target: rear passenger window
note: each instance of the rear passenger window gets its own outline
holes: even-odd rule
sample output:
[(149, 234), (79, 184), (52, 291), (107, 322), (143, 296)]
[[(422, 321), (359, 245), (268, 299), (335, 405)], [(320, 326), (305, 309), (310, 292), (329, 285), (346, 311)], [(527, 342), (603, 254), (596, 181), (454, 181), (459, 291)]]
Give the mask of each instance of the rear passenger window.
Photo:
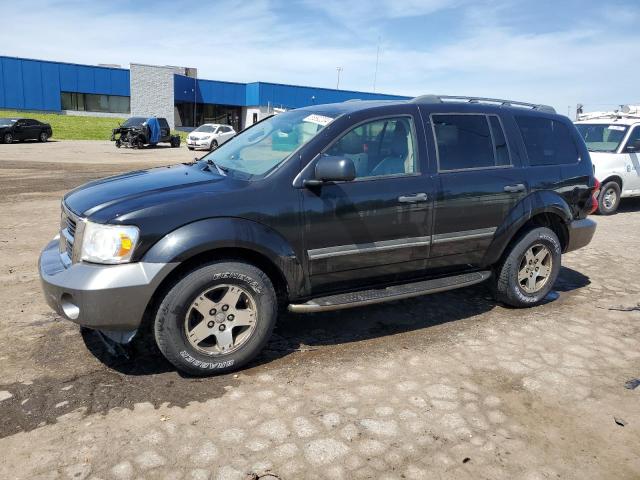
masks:
[(516, 116), (516, 121), (521, 132), (529, 160), (530, 165), (534, 166), (543, 165), (549, 165), (572, 164), (578, 162), (579, 158), (579, 154), (572, 136), (567, 126), (560, 122), (553, 120), (539, 117), (523, 116)]
[(479, 114), (449, 114), (443, 115), (437, 114), (432, 116), (432, 120), (438, 153), (439, 171), (446, 171), (485, 168), (491, 168), (511, 165), (509, 151), (504, 133), (498, 117)]

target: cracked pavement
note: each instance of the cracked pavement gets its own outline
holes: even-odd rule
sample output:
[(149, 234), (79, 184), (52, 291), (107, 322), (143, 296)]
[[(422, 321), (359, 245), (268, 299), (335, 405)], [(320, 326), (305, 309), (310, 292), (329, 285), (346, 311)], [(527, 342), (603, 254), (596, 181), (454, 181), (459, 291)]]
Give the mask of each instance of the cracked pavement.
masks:
[(550, 478), (635, 479), (640, 476), (640, 358), (640, 200), (625, 200), (619, 215), (595, 218), (599, 226), (591, 246), (565, 256), (557, 287), (544, 306), (519, 311), (496, 304), (483, 284), (457, 291), (364, 308), (310, 315), (282, 314), (274, 336), (264, 353), (249, 367), (234, 374), (203, 379), (181, 376), (162, 358), (150, 342), (139, 342), (126, 356), (112, 356), (94, 334), (80, 330), (49, 311), (41, 296), (36, 265), (38, 252), (57, 231), (60, 198), (64, 191), (90, 179), (146, 166), (189, 161), (193, 155), (184, 148), (118, 152), (109, 142), (52, 142), (48, 144), (0, 145), (0, 219), (5, 229), (0, 241), (0, 290), (4, 313), (0, 326), (0, 478), (13, 479), (359, 479), (546, 479)]

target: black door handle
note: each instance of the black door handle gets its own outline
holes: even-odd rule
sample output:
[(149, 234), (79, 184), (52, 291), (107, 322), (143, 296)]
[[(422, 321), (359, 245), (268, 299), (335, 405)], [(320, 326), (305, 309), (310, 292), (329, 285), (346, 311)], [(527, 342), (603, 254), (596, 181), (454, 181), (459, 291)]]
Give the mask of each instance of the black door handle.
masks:
[(504, 187), (504, 191), (507, 192), (512, 193), (523, 192), (527, 189), (526, 188), (524, 184), (517, 184), (513, 185), (508, 185)]
[(398, 199), (399, 202), (404, 203), (412, 203), (423, 202), (428, 200), (428, 195), (425, 193), (418, 193), (414, 195), (404, 196), (400, 196)]

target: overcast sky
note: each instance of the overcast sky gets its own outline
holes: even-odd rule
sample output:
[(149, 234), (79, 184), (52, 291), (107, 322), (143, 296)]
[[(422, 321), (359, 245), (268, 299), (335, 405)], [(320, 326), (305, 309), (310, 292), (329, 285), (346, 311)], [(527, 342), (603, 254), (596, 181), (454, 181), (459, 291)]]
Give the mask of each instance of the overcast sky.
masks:
[(377, 45), (382, 46), (375, 91), (409, 95), (430, 93), (489, 96), (552, 104), (562, 113), (582, 102), (588, 110), (599, 110), (626, 103), (640, 103), (640, 0), (373, 0), (348, 2), (342, 0), (260, 1), (103, 1), (31, 0), (27, 2), (2, 2), (0, 21), (0, 54), (4, 55), (85, 63), (114, 63), (127, 67), (130, 62), (197, 67), (199, 77), (240, 82), (265, 81), (335, 88), (338, 65), (343, 67), (340, 88), (369, 91), (373, 89)]

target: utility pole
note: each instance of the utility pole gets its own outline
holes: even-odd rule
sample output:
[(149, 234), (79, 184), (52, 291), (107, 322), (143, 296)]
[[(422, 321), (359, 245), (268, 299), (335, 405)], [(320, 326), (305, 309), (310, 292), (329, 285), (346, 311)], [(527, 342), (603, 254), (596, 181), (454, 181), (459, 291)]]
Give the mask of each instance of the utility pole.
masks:
[(194, 77), (194, 110), (193, 112), (194, 120), (193, 124), (194, 128), (197, 127), (196, 122), (196, 114), (197, 94), (197, 77)]
[(376, 90), (377, 76), (379, 63), (380, 51), (380, 37), (378, 37), (378, 41), (376, 59), (375, 70), (374, 74), (373, 87), (373, 91), (375, 94)]
[(341, 73), (343, 69), (343, 67), (339, 66), (337, 68), (336, 66), (337, 74), (337, 82), (336, 89), (339, 89), (340, 77)]

